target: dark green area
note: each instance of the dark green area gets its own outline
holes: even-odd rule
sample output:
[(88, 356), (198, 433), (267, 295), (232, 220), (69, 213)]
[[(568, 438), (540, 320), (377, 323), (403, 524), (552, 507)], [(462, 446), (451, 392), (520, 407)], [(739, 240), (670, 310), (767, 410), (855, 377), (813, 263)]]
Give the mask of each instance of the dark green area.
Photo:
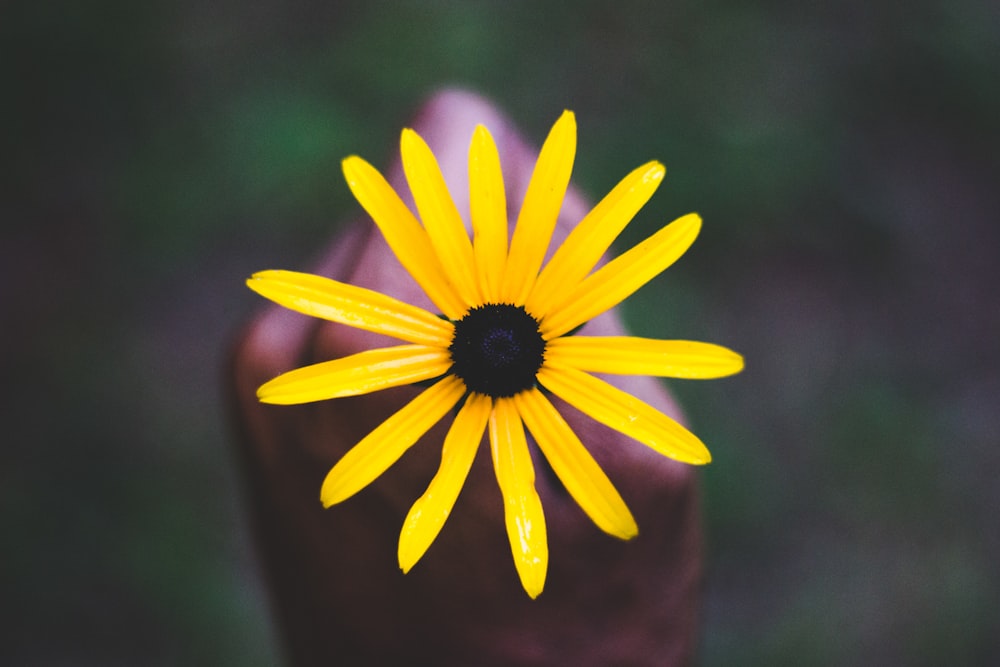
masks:
[(227, 342), (258, 302), (241, 281), (255, 269), (303, 265), (357, 207), (340, 177), (339, 159), (354, 152), (382, 164), (414, 107), (442, 83), (464, 85), (491, 96), (538, 142), (563, 108), (576, 110), (580, 134), (575, 180), (595, 198), (635, 166), (654, 157), (668, 165), (666, 184), (620, 240), (623, 247), (689, 210), (703, 214), (705, 231), (690, 253), (626, 304), (625, 313), (639, 334), (720, 342), (746, 354), (747, 371), (725, 381), (672, 383), (716, 461), (703, 472), (708, 552), (701, 665), (987, 665), (996, 659), (1000, 621), (1000, 466), (999, 225), (1000, 13), (987, 2), (663, 2), (139, 3), (7, 3), (0, 26), (0, 220), (0, 279), (4, 444), (0, 458), (0, 589), (6, 614), (2, 664), (274, 664), (279, 656), (249, 540), (239, 470), (226, 425), (220, 384)]

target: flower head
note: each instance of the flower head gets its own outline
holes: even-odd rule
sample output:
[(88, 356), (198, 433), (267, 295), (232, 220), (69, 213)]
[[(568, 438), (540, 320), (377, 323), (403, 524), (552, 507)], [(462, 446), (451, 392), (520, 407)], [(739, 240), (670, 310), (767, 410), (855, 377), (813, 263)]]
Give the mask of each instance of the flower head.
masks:
[(602, 530), (626, 540), (639, 532), (632, 515), (611, 482), (546, 395), (552, 393), (599, 422), (633, 438), (665, 456), (691, 464), (707, 464), (711, 454), (695, 435), (651, 406), (591, 374), (637, 374), (683, 378), (716, 378), (741, 371), (743, 358), (726, 348), (706, 343), (621, 336), (576, 336), (570, 334), (590, 319), (615, 306), (679, 258), (696, 238), (702, 222), (696, 214), (685, 215), (595, 271), (599, 260), (625, 226), (652, 195), (665, 175), (663, 165), (652, 161), (628, 174), (571, 232), (543, 266), (575, 157), (576, 129), (573, 113), (564, 111), (543, 145), (509, 243), (504, 183), (496, 144), (484, 126), (475, 128), (469, 152), (471, 240), (430, 148), (413, 130), (403, 130), (401, 141), (402, 164), (420, 216), (415, 216), (377, 170), (358, 156), (346, 158), (342, 166), (350, 189), (380, 229), (393, 252), (443, 316), (376, 292), (314, 275), (285, 271), (262, 271), (248, 279), (250, 288), (279, 304), (305, 314), (397, 338), (405, 344), (366, 351), (287, 372), (259, 387), (258, 398), (267, 403), (292, 404), (363, 394), (415, 382), (431, 385), (351, 448), (329, 472), (321, 488), (321, 501), (328, 507), (349, 498), (377, 478), (451, 410), (458, 408), (443, 444), (440, 468), (403, 523), (397, 558), (404, 573), (414, 566), (437, 536), (454, 505), (485, 431), (505, 509), (505, 523), (516, 568), (525, 591), (535, 598), (544, 587), (548, 558), (545, 518), (535, 484), (526, 428), (569, 494)]

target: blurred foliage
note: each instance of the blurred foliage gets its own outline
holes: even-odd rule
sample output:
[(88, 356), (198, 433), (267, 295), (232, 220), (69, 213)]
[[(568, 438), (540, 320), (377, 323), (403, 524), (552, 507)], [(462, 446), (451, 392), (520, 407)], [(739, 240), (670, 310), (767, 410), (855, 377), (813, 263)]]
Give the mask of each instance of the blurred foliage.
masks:
[(994, 287), (999, 284), (1000, 12), (987, 2), (693, 2), (374, 2), (96, 2), (7, 3), (0, 27), (1, 133), (0, 242), (5, 439), (0, 470), (1, 589), (8, 614), (0, 655), (3, 664), (273, 664), (280, 659), (246, 531), (238, 462), (231, 451), (219, 381), (229, 338), (255, 305), (241, 278), (265, 266), (302, 266), (356, 208), (339, 174), (339, 159), (356, 152), (379, 163), (393, 152), (396, 133), (422, 98), (442, 84), (465, 85), (493, 97), (537, 142), (563, 107), (576, 110), (581, 127), (576, 180), (591, 195), (601, 194), (632, 167), (655, 156), (668, 164), (667, 184), (620, 240), (626, 246), (675, 216), (697, 209), (707, 221), (701, 240), (678, 265), (646, 287), (624, 309), (637, 333), (718, 341), (746, 354), (747, 372), (723, 383), (672, 383), (716, 459), (703, 473), (709, 561), (701, 665), (989, 664), (1000, 648), (999, 488), (1000, 318)]

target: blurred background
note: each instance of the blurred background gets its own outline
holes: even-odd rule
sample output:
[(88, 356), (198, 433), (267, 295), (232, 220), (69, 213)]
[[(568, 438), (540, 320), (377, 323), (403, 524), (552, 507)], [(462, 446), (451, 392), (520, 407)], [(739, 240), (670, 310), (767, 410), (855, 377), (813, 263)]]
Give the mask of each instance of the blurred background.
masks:
[(226, 417), (222, 380), (231, 338), (261, 302), (242, 283), (252, 271), (271, 267), (306, 268), (342, 220), (359, 210), (340, 176), (339, 159), (355, 152), (383, 165), (395, 151), (399, 130), (422, 99), (442, 84), (465, 86), (491, 96), (538, 144), (563, 107), (576, 110), (580, 129), (575, 182), (594, 199), (635, 166), (654, 157), (668, 165), (666, 184), (620, 240), (624, 248), (681, 214), (698, 210), (707, 223), (692, 252), (625, 304), (625, 315), (637, 334), (714, 341), (744, 352), (748, 370), (732, 380), (671, 383), (716, 459), (702, 473), (708, 553), (700, 665), (988, 665), (1000, 651), (1000, 310), (996, 293), (1000, 280), (1000, 8), (987, 0), (843, 1), (489, 2), (145, 2), (5, 2), (0, 23), (0, 286), (4, 435), (0, 458), (0, 663), (7, 665), (273, 665), (282, 659), (249, 538), (239, 465)]

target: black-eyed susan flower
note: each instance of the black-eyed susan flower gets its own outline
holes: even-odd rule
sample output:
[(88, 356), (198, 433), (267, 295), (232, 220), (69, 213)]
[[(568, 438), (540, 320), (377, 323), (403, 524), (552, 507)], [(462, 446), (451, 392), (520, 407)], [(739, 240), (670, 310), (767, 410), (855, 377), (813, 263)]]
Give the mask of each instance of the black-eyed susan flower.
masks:
[(542, 267), (575, 158), (576, 128), (573, 114), (567, 111), (557, 120), (541, 150), (517, 221), (509, 240), (504, 185), (497, 147), (485, 127), (475, 128), (469, 152), (471, 240), (430, 148), (413, 130), (403, 130), (401, 141), (402, 164), (420, 217), (414, 215), (378, 171), (360, 157), (348, 157), (342, 164), (349, 188), (380, 229), (391, 249), (440, 312), (441, 316), (376, 292), (314, 275), (285, 271), (263, 271), (247, 281), (252, 290), (294, 311), (397, 338), (404, 344), (362, 352), (287, 372), (259, 387), (258, 398), (266, 403), (293, 404), (357, 395), (416, 382), (430, 386), (350, 449), (329, 472), (321, 488), (321, 502), (328, 507), (349, 498), (377, 478), (451, 410), (458, 408), (443, 444), (440, 468), (405, 519), (397, 549), (400, 568), (409, 572), (434, 541), (452, 509), (486, 431), (505, 511), (505, 522), (515, 565), (525, 591), (534, 598), (544, 589), (548, 558), (545, 518), (535, 484), (526, 428), (569, 494), (602, 530), (626, 540), (638, 534), (636, 522), (614, 486), (548, 398), (553, 393), (599, 422), (628, 435), (665, 456), (691, 464), (709, 463), (710, 453), (697, 437), (660, 411), (591, 374), (640, 374), (680, 378), (717, 378), (738, 372), (744, 364), (740, 355), (717, 345), (690, 341), (570, 335), (587, 321), (616, 305), (677, 260), (693, 242), (702, 224), (697, 214), (685, 215), (595, 271), (595, 266), (618, 234), (652, 195), (665, 175), (663, 165), (653, 161), (628, 174), (571, 232)]

